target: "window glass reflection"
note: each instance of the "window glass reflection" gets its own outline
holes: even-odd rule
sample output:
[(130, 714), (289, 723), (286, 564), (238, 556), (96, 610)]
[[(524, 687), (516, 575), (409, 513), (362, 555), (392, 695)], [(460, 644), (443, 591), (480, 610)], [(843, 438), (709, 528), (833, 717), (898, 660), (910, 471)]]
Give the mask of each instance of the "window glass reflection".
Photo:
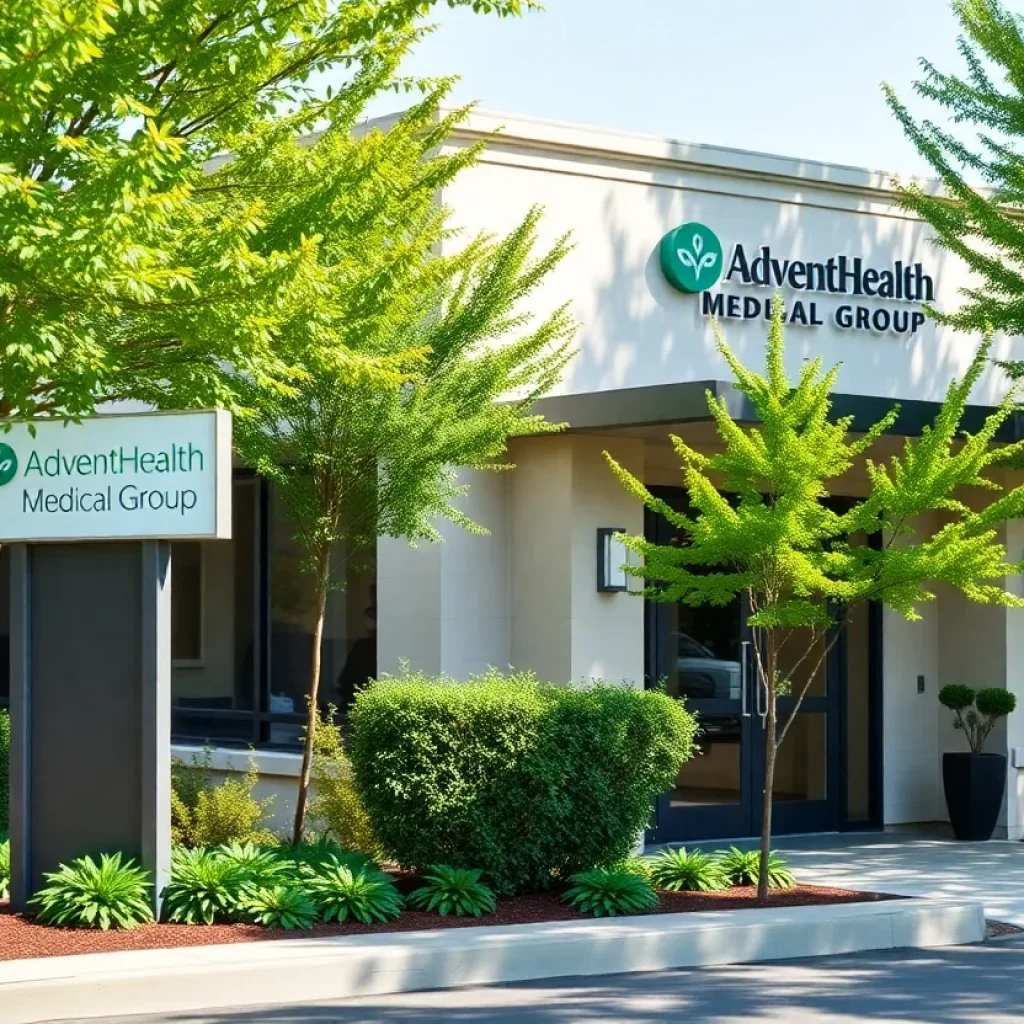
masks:
[[(312, 652), (315, 603), (313, 576), (283, 504), (276, 496), (272, 497), (270, 567), (271, 608), (269, 709), (277, 715), (304, 715)], [(328, 597), (322, 647), (318, 702), (322, 710), (333, 704), (344, 717), (355, 695), (376, 673), (376, 604), (375, 559), (373, 553), (348, 552), (339, 545), (332, 557), (332, 588)], [(301, 721), (273, 723), (270, 739), (275, 743), (298, 742), (302, 727)]]
[(721, 608), (693, 608), (680, 605), (671, 609), (667, 690), (672, 695), (696, 700), (709, 699), (739, 700), (741, 695), (741, 665), (739, 660), (740, 644), (739, 639), (740, 623), (738, 603)]
[(256, 607), (256, 528), (258, 520), (258, 481), (251, 477), (236, 477), (233, 483), (232, 540), (172, 543), (171, 622), (173, 731), (177, 738), (197, 742), (254, 742), (258, 737), (253, 717), (256, 669), (254, 618)]

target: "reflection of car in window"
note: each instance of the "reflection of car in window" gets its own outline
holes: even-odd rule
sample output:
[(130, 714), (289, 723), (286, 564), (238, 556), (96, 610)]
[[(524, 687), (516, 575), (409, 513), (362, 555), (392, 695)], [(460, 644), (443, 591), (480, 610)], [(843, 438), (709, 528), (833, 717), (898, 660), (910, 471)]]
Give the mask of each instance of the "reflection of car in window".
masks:
[(679, 696), (703, 699), (739, 699), (741, 695), (740, 663), (734, 661), (717, 659), (709, 649), (686, 634), (678, 633), (677, 670)]

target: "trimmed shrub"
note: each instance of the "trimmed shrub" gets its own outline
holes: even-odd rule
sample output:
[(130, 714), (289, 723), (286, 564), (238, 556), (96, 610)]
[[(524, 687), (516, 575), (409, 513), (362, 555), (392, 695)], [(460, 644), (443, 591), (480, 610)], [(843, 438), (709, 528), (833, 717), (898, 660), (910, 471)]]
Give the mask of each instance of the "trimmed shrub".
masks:
[(173, 843), (194, 848), (234, 843), (272, 844), (277, 841), (273, 834), (261, 825), (273, 797), (258, 800), (252, 795), (259, 777), (254, 757), (250, 758), (249, 770), (243, 778), (214, 783), (211, 777), (211, 751), (207, 748), (188, 763), (177, 761), (172, 765), (171, 827)]
[(529, 674), (505, 676), (493, 671), (464, 683), (410, 674), (373, 683), (358, 694), (350, 714), (352, 762), (360, 798), (382, 852), (407, 868), (438, 864), (480, 868), (499, 891), (548, 885), (551, 879), (618, 862), (629, 855), (639, 832), (647, 825), (654, 796), (668, 788), (692, 751), (696, 722), (681, 704), (663, 693), (602, 684), (580, 689), (541, 685)]
[(10, 763), (10, 716), (6, 710), (0, 708), (0, 834), (5, 834), (9, 829), (9, 811), (10, 789), (9, 777)]
[(368, 818), (356, 790), (351, 763), (343, 747), (340, 731), (333, 723), (334, 709), (330, 708), (323, 715), (314, 736), (313, 757), (311, 772), (311, 795), (308, 811), (308, 820), (316, 830), (335, 839), (340, 846), (349, 850), (358, 850), (372, 856), (376, 849)]
[(643, 913), (656, 907), (659, 901), (657, 895), (649, 882), (634, 874), (618, 870), (599, 868), (572, 876), (572, 887), (565, 892), (562, 899), (580, 911), (596, 917)]
[(975, 701), (978, 712), (991, 718), (997, 718), (1007, 716), (1016, 709), (1016, 698), (1015, 694), (1003, 688), (995, 687), (981, 689), (977, 692)]

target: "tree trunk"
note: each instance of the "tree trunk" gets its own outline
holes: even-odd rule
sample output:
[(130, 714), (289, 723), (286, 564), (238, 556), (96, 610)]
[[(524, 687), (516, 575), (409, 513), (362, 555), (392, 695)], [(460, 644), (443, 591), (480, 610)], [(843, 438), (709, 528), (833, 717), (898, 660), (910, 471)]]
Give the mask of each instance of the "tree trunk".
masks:
[(758, 899), (766, 899), (769, 894), (768, 866), (771, 843), (772, 808), (774, 776), (777, 748), (777, 715), (775, 677), (776, 671), (776, 656), (774, 636), (769, 629), (767, 639), (763, 670), (766, 693), (767, 715), (764, 721), (765, 735), (765, 770), (757, 895)]
[(315, 733), (319, 718), (318, 703), (318, 693), (321, 670), (321, 650), (325, 621), (330, 569), (330, 548), (318, 556), (316, 568), (315, 596), (316, 602), (316, 618), (313, 635), (309, 688), (307, 696), (307, 718), (302, 766), (297, 797), (293, 830), (293, 843), (297, 845), (302, 841), (311, 771)]

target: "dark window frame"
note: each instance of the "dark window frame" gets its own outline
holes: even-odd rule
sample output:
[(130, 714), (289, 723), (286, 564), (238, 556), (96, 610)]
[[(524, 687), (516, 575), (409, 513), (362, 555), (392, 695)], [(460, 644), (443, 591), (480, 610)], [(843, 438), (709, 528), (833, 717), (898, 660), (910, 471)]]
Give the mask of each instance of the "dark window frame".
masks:
[[(270, 707), (272, 676), (272, 548), (274, 527), (271, 483), (248, 468), (236, 468), (232, 480), (251, 479), (255, 488), (252, 556), (255, 566), (251, 611), (254, 642), (249, 694), (251, 709), (191, 708), (172, 705), (172, 743), (193, 746), (207, 744), (214, 748), (271, 750), (295, 752), (299, 749), (297, 739), (274, 742), (272, 738), (274, 725), (305, 725), (306, 715), (299, 712), (271, 712)], [(237, 727), (237, 735), (209, 736), (207, 730), (214, 721)]]

